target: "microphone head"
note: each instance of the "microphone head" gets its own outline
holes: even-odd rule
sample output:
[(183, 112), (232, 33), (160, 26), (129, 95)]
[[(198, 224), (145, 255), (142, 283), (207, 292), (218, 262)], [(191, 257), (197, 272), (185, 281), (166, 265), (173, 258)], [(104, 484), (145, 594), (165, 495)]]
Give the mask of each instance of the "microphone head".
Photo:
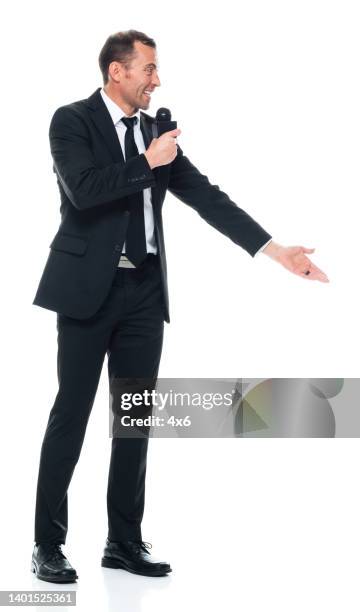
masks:
[(171, 119), (171, 113), (169, 109), (165, 108), (161, 107), (163, 108), (159, 108), (156, 114), (156, 121), (170, 121)]

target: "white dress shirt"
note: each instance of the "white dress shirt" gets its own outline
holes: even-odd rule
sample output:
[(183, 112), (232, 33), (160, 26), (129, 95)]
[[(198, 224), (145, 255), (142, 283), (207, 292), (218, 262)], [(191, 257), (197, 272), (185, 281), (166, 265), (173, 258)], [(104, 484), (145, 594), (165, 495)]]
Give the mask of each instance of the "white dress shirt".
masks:
[(259, 253), (263, 251), (263, 250), (273, 239), (271, 238), (261, 247), (260, 248), (254, 255), (254, 257), (258, 255)]
[[(143, 190), (144, 202), (144, 216), (146, 240), (146, 248), (148, 253), (157, 253), (156, 241), (154, 231), (154, 219), (151, 194), (151, 188), (146, 188)], [(125, 135), (127, 128), (121, 119), (126, 115), (122, 109), (110, 98), (102, 88), (100, 92), (106, 106), (113, 122), (117, 133), (125, 160)], [(139, 153), (144, 153), (146, 149), (140, 127), (140, 108), (134, 115), (139, 119), (134, 127), (134, 137)], [(272, 239), (270, 239), (255, 253), (254, 257), (262, 251)], [(123, 250), (124, 254), (126, 251), (126, 243), (124, 243)]]
[[(154, 219), (151, 194), (151, 188), (146, 188), (143, 190), (144, 204), (144, 217), (146, 241), (146, 249), (148, 253), (157, 253), (157, 249), (154, 230)], [(127, 128), (121, 119), (127, 116), (124, 112), (106, 93), (102, 88), (100, 93), (108, 110), (115, 127), (123, 154), (125, 161), (125, 135)], [(139, 118), (134, 128), (134, 138), (139, 154), (144, 153), (146, 149), (142, 133), (140, 127), (140, 109), (133, 116)], [(123, 247), (123, 253), (126, 253), (126, 241)]]

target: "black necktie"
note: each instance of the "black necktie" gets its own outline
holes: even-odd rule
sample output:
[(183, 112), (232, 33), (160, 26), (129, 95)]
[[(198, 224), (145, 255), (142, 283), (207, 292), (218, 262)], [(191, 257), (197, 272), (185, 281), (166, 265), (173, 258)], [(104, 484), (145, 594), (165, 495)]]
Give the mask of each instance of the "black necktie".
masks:
[[(143, 190), (130, 196), (130, 211), (129, 222), (126, 237), (126, 255), (135, 266), (139, 266), (147, 255), (144, 216), (144, 207)], [(140, 155), (136, 145), (134, 137), (134, 126), (139, 118), (135, 117), (123, 117), (122, 120), (127, 128), (125, 136), (125, 153), (126, 161), (135, 156)]]

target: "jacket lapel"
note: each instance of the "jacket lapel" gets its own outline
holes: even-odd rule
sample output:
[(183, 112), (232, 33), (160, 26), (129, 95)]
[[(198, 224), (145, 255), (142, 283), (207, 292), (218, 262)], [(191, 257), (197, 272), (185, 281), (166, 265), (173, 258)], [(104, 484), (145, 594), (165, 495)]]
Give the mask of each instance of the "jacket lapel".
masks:
[(153, 118), (148, 115), (140, 111), (140, 127), (143, 137), (146, 150), (149, 146), (152, 140), (152, 124)]
[[(116, 163), (120, 161), (125, 162), (117, 133), (109, 113), (104, 103), (100, 93), (101, 88), (98, 88), (86, 101), (88, 108), (92, 111), (91, 116), (94, 123), (98, 130), (102, 135)], [(143, 137), (146, 150), (151, 142), (152, 138), (152, 126), (153, 118), (140, 110), (140, 127)]]
[(86, 101), (87, 105), (91, 111), (91, 117), (96, 127), (102, 136), (115, 162), (125, 162), (117, 133), (110, 115), (102, 99), (100, 92), (101, 88), (98, 88)]
[[(144, 140), (145, 148), (148, 148), (153, 138), (152, 133), (152, 128), (153, 118), (140, 110), (140, 126)], [(156, 185), (153, 187), (151, 187), (152, 201), (155, 219), (157, 221), (155, 212), (158, 210), (159, 193), (158, 188), (158, 184), (161, 180), (160, 176), (159, 167), (152, 169), (156, 179)]]

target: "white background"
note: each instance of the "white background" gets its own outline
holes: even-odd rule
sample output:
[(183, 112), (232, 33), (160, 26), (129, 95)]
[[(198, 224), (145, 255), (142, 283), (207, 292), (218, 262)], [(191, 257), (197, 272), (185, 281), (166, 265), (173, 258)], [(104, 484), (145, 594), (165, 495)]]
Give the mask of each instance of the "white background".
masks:
[[(164, 210), (170, 293), (171, 324), (166, 326), (160, 377), (358, 377), (359, 332), (358, 249), (359, 198), (359, 3), (347, 1), (262, 1), (174, 4), (160, 2), (64, 1), (60, 3), (14, 2), (2, 5), (1, 47), (2, 71), (1, 151), (3, 156), (1, 231), (2, 314), (1, 318), (2, 380), (1, 468), (2, 476), (0, 589), (53, 589), (52, 584), (38, 581), (30, 573), (36, 481), (41, 440), (56, 392), (56, 314), (31, 305), (59, 220), (59, 197), (48, 144), (49, 119), (59, 106), (91, 95), (102, 83), (96, 58), (109, 33), (132, 28), (143, 31), (157, 41), (161, 86), (154, 95), (148, 112), (154, 116), (159, 106), (169, 107), (183, 132), (177, 141), (192, 162), (272, 234), (277, 243), (317, 248), (311, 259), (329, 275), (329, 285), (297, 278), (262, 254), (254, 259), (199, 218), (195, 212), (168, 194)], [(272, 608), (281, 611), (358, 611), (359, 522), (359, 440), (153, 440), (150, 445), (143, 538), (153, 543), (154, 554), (170, 561), (174, 570), (170, 578), (149, 579), (99, 567), (107, 530), (105, 497), (109, 455), (107, 379), (105, 367), (81, 456), (70, 487), (68, 537), (65, 551), (78, 572), (78, 609), (146, 611), (194, 608), (257, 611)]]

